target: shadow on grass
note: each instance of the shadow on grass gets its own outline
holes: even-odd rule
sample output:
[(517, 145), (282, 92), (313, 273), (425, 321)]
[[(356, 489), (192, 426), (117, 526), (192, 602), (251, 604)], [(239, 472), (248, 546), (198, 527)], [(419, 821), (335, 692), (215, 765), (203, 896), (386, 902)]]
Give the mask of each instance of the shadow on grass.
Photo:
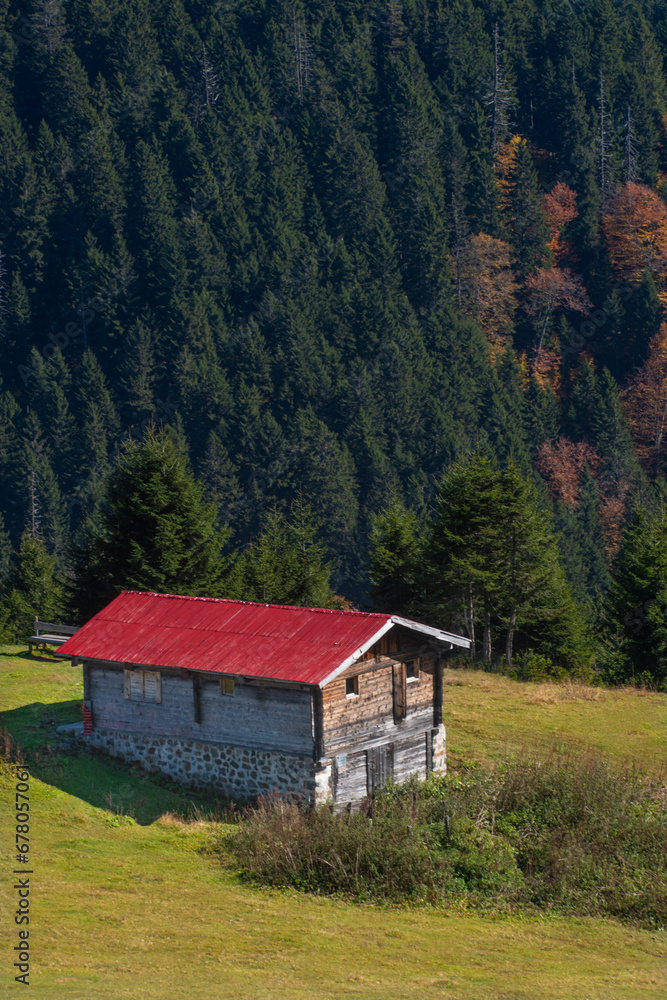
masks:
[(149, 825), (166, 812), (182, 815), (219, 810), (222, 804), (212, 796), (198, 795), (160, 775), (149, 775), (137, 765), (131, 765), (65, 738), (56, 731), (59, 725), (81, 721), (81, 700), (72, 700), (47, 704), (36, 702), (0, 713), (0, 727), (5, 727), (19, 748), (34, 777), (117, 817), (129, 816), (141, 825)]
[[(24, 648), (18, 647), (5, 647), (0, 653), (0, 660), (5, 659), (19, 659), (37, 663), (39, 662), (52, 664), (63, 663), (67, 663), (69, 657), (43, 654), (32, 654)], [(11, 651), (14, 649), (18, 651)]]

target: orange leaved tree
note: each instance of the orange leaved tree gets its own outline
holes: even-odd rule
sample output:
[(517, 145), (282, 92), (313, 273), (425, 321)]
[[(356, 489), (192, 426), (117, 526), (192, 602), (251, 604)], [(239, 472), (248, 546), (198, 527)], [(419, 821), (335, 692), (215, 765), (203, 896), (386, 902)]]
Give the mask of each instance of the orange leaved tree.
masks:
[(612, 201), (607, 212), (602, 219), (602, 226), (612, 266), (618, 277), (634, 284), (640, 284), (646, 269), (653, 275), (661, 301), (667, 302), (667, 206), (660, 196), (647, 186), (629, 182), (622, 187)]
[(511, 333), (514, 315), (517, 306), (516, 293), (517, 288), (510, 264), (509, 247), (506, 242), (481, 233), (469, 238), (462, 251), (460, 261), (461, 307), (463, 312), (476, 320), (484, 331), (494, 357), (505, 347)]
[(538, 455), (537, 469), (546, 480), (553, 497), (559, 500), (565, 505), (574, 508), (578, 507), (581, 490), (583, 469), (586, 464), (593, 475), (599, 469), (600, 458), (596, 451), (584, 442), (574, 442), (561, 436), (558, 440), (544, 442), (540, 447)]
[(650, 341), (648, 359), (631, 379), (622, 395), (623, 405), (640, 460), (649, 473), (657, 476), (662, 472), (667, 452), (667, 323), (662, 323), (659, 331)]
[(564, 259), (569, 258), (571, 254), (570, 247), (562, 240), (562, 231), (565, 225), (577, 217), (576, 201), (578, 193), (560, 180), (543, 198), (543, 209), (550, 232), (550, 238), (547, 245), (553, 256), (556, 263), (562, 263)]

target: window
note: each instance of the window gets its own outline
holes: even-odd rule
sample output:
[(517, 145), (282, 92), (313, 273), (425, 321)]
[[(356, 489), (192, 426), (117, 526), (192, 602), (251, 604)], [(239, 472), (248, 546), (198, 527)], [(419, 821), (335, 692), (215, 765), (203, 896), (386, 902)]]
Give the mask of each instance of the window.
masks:
[(358, 696), (359, 692), (359, 679), (358, 675), (354, 675), (356, 676), (346, 678), (346, 697), (353, 697)]
[(161, 703), (161, 672), (153, 671), (126, 669), (124, 673), (124, 693), (125, 699), (137, 701), (145, 701), (155, 703)]
[(221, 695), (234, 695), (234, 678), (222, 677), (220, 683)]
[(406, 673), (407, 681), (419, 681), (420, 677), (420, 662), (418, 658), (406, 662)]

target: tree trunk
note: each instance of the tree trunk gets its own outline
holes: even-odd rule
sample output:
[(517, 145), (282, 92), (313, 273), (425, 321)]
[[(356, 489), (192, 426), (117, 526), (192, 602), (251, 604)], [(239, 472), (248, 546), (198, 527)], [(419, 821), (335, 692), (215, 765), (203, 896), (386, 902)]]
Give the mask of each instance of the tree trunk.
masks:
[(474, 602), (472, 585), (468, 585), (467, 613), (467, 623), (468, 633), (471, 644), (471, 651), (473, 659), (476, 658), (475, 639), (474, 606)]
[(486, 663), (491, 664), (492, 652), (490, 610), (487, 608), (485, 611), (484, 630), (483, 641), (483, 658)]
[(542, 327), (539, 339), (537, 353), (538, 357), (541, 352), (542, 347), (544, 338), (547, 328), (553, 306), (553, 300), (550, 300), (548, 304), (547, 310)]
[(510, 617), (506, 642), (506, 662), (508, 667), (511, 667), (511, 663), (513, 652), (513, 643), (518, 611), (517, 606), (513, 605)]

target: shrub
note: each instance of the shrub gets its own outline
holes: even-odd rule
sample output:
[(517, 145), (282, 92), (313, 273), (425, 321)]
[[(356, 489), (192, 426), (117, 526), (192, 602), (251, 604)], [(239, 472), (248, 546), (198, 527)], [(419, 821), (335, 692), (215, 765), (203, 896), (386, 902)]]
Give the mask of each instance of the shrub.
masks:
[(664, 787), (632, 773), (619, 774), (596, 757), (555, 753), (545, 761), (518, 762), (496, 772), (478, 771), (464, 778), (447, 776), (389, 786), (355, 813), (337, 813), (325, 806), (308, 811), (277, 796), (265, 798), (249, 810), (225, 842), (236, 855), (244, 878), (273, 886), (292, 886), (309, 892), (344, 895), (355, 899), (400, 902), (457, 902), (505, 909), (526, 906), (583, 914), (605, 914), (651, 926), (667, 925), (667, 829)]
[(568, 676), (568, 671), (554, 663), (550, 658), (533, 650), (527, 650), (515, 658), (509, 672), (511, 676), (520, 681), (540, 681), (548, 679), (555, 680), (561, 680)]

